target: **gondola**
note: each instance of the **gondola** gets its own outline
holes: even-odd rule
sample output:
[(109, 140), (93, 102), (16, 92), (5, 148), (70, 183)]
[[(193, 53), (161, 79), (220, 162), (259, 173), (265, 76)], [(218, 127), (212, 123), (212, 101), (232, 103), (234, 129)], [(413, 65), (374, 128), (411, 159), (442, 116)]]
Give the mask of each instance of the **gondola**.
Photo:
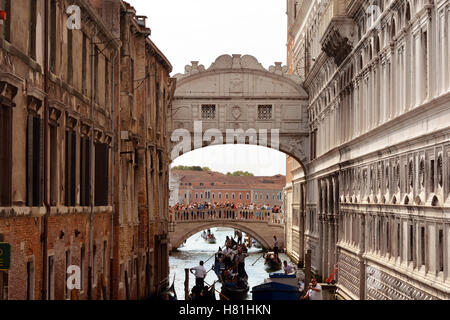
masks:
[(269, 278), (265, 280), (263, 284), (256, 286), (252, 288), (252, 300), (298, 300), (300, 297), (300, 293), (297, 287), (298, 280), (296, 275), (286, 275), (283, 273), (271, 273)]
[(275, 259), (275, 253), (273, 252), (267, 252), (264, 256), (266, 269), (274, 271), (282, 269), (281, 268), (281, 261), (278, 256), (278, 259)]
[(205, 286), (201, 289), (196, 286), (193, 287), (191, 291), (190, 298), (191, 301), (204, 302), (209, 302), (216, 301), (215, 290), (215, 281), (210, 287), (206, 286)]
[(174, 277), (172, 285), (162, 293), (162, 296), (163, 300), (174, 301), (178, 300), (177, 297), (177, 295), (175, 289), (175, 274)]
[(230, 282), (226, 282), (222, 284), (221, 296), (221, 300), (226, 300), (227, 297), (230, 300), (244, 300), (246, 299), (248, 295), (249, 287), (246, 279), (239, 279), (237, 283)]

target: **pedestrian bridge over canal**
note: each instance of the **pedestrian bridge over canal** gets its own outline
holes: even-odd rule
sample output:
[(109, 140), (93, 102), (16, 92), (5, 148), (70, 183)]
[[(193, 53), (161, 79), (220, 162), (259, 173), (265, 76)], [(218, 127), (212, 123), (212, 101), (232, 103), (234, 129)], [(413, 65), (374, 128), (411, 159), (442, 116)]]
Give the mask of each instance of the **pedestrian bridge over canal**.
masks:
[[(272, 248), (273, 244), (273, 236), (275, 235), (279, 241), (279, 248), (284, 248), (284, 224), (281, 216), (277, 212), (275, 214), (268, 210), (257, 210), (223, 209), (212, 209), (200, 210), (193, 209), (189, 210), (184, 210), (173, 212), (170, 216), (170, 222), (169, 233), (171, 250), (175, 250), (186, 240), (193, 235), (201, 231), (215, 227), (226, 227), (240, 230), (259, 242), (265, 248)], [(224, 244), (216, 244), (221, 247)]]

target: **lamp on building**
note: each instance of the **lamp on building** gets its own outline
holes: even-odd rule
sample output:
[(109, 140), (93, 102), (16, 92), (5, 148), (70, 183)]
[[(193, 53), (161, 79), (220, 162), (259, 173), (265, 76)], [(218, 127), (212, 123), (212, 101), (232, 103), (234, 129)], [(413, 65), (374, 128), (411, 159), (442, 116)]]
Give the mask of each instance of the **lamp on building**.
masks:
[(7, 15), (6, 11), (0, 10), (0, 25), (4, 24), (3, 23), (3, 21), (7, 20)]
[(75, 230), (75, 237), (78, 237), (81, 233), (79, 230)]
[(63, 239), (65, 234), (63, 230), (60, 232), (59, 239)]

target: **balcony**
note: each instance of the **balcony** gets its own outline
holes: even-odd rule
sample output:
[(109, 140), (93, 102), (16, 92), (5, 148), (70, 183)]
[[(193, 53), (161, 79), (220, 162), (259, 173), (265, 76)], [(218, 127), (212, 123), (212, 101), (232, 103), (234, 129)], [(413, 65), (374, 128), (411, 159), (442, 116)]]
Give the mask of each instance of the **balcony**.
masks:
[(339, 66), (342, 63), (352, 50), (354, 41), (356, 40), (356, 25), (354, 21), (346, 15), (346, 9), (350, 0), (334, 0), (329, 2), (325, 10), (320, 27), (321, 40), (320, 41), (322, 49), (328, 56), (334, 58), (335, 63)]

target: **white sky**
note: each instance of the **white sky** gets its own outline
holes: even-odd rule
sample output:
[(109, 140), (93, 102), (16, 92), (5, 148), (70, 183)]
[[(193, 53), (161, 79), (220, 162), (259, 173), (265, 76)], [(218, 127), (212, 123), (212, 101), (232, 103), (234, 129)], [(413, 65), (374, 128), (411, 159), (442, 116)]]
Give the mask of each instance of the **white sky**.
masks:
[[(151, 39), (170, 61), (173, 66), (172, 76), (178, 73), (184, 73), (184, 67), (192, 61), (196, 61), (208, 68), (217, 57), (223, 54), (249, 54), (254, 56), (267, 68), (276, 61), (286, 64), (286, 49), (287, 27), (286, 0), (127, 0), (135, 8), (138, 15), (147, 15), (147, 26), (151, 28)], [(266, 175), (285, 174), (285, 155), (277, 151), (259, 147), (237, 145), (239, 146), (216, 146), (193, 151), (175, 160), (173, 165), (194, 165), (207, 166), (216, 171), (224, 172), (240, 170), (252, 172), (257, 175)], [(236, 154), (236, 159), (226, 160), (230, 154)]]

